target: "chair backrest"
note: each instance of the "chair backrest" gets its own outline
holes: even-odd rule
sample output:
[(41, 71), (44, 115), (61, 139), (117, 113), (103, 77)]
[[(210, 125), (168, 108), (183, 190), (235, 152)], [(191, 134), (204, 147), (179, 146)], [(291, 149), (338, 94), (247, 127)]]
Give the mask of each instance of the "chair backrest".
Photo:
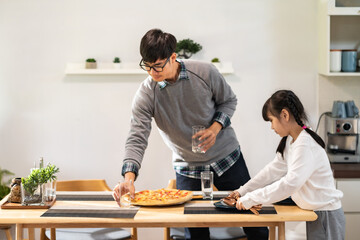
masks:
[[(170, 179), (168, 182), (167, 188), (170, 189), (176, 189), (176, 179)], [(214, 186), (216, 185), (213, 185), (213, 189), (214, 191), (218, 191), (218, 189)]]
[(56, 190), (59, 191), (111, 191), (110, 187), (109, 187), (104, 179), (90, 179), (86, 180), (75, 180), (57, 181), (56, 186)]

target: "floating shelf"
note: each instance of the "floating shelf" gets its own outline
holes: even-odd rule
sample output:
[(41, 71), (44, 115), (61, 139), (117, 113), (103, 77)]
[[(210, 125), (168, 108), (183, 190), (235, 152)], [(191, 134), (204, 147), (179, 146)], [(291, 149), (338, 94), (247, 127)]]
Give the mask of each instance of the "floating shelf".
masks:
[[(112, 63), (98, 63), (98, 68), (94, 69), (85, 69), (85, 63), (68, 63), (66, 67), (65, 74), (68, 75), (147, 75), (147, 72), (141, 69), (136, 63), (122, 64), (119, 69), (113, 67)], [(220, 73), (224, 75), (233, 74), (234, 70), (231, 62), (225, 62), (218, 68)]]
[(86, 69), (85, 67), (85, 63), (68, 63), (66, 67), (65, 74), (68, 75), (147, 75), (147, 73), (134, 64), (126, 64), (128, 65), (123, 64), (122, 63), (121, 68), (114, 68), (112, 63), (98, 63), (98, 68), (94, 69)]
[(356, 77), (354, 76), (358, 77), (360, 76), (360, 72), (332, 72), (328, 73), (319, 73), (324, 76), (335, 77)]

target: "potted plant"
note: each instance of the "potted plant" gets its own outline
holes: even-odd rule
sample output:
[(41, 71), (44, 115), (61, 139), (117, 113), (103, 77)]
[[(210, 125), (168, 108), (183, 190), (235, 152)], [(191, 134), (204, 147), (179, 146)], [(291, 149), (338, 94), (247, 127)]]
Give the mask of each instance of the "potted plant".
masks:
[(176, 53), (177, 53), (179, 58), (183, 58), (187, 59), (191, 57), (194, 54), (198, 52), (202, 49), (202, 46), (199, 44), (190, 39), (185, 39), (178, 42), (176, 48)]
[(88, 69), (95, 69), (97, 68), (97, 64), (95, 59), (93, 58), (88, 58), (87, 60), (86, 58), (86, 63), (85, 68)]
[(113, 61), (114, 68), (119, 69), (120, 67), (120, 65), (121, 61), (119, 57), (115, 57)]
[[(29, 176), (21, 179), (21, 188), (22, 200), (21, 205), (45, 205), (49, 198), (49, 193), (53, 194), (53, 190), (51, 188), (49, 191), (47, 183), (53, 183), (57, 178), (55, 174), (59, 172), (59, 168), (54, 165), (49, 164), (44, 168), (33, 168)], [(53, 186), (53, 184), (50, 185)]]
[(4, 179), (5, 175), (6, 176), (14, 175), (15, 174), (5, 169), (0, 168), (0, 200), (4, 198), (4, 197), (10, 193), (10, 187), (8, 185), (10, 184), (10, 180), (5, 182)]
[(221, 63), (219, 59), (220, 58), (213, 58), (211, 61), (214, 66), (215, 64), (215, 68), (216, 66), (219, 70), (221, 66)]

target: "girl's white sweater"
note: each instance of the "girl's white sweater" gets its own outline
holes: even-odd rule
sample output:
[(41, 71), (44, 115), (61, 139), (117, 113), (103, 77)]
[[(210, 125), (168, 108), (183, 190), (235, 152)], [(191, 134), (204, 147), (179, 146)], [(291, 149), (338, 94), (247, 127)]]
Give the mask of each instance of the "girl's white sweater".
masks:
[(273, 203), (284, 199), (291, 196), (294, 202), (302, 209), (315, 210), (333, 210), (341, 208), (341, 198), (344, 194), (335, 188), (335, 183), (329, 161), (325, 151), (304, 129), (293, 143), (291, 136), (288, 137), (284, 153), (284, 158), (278, 153), (273, 161), (267, 165), (253, 178), (249, 182), (242, 186), (237, 190), (241, 196), (240, 200), (247, 209), (255, 205)]

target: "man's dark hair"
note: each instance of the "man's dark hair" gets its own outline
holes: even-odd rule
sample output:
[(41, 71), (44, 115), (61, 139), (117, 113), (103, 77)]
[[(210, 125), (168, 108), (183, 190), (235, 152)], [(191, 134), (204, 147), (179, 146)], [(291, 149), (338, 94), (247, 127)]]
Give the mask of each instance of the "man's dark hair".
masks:
[(165, 59), (171, 56), (171, 54), (175, 52), (177, 40), (172, 34), (166, 33), (159, 29), (151, 29), (145, 34), (141, 40), (140, 47), (140, 53), (144, 61), (151, 63), (155, 62), (159, 59)]

